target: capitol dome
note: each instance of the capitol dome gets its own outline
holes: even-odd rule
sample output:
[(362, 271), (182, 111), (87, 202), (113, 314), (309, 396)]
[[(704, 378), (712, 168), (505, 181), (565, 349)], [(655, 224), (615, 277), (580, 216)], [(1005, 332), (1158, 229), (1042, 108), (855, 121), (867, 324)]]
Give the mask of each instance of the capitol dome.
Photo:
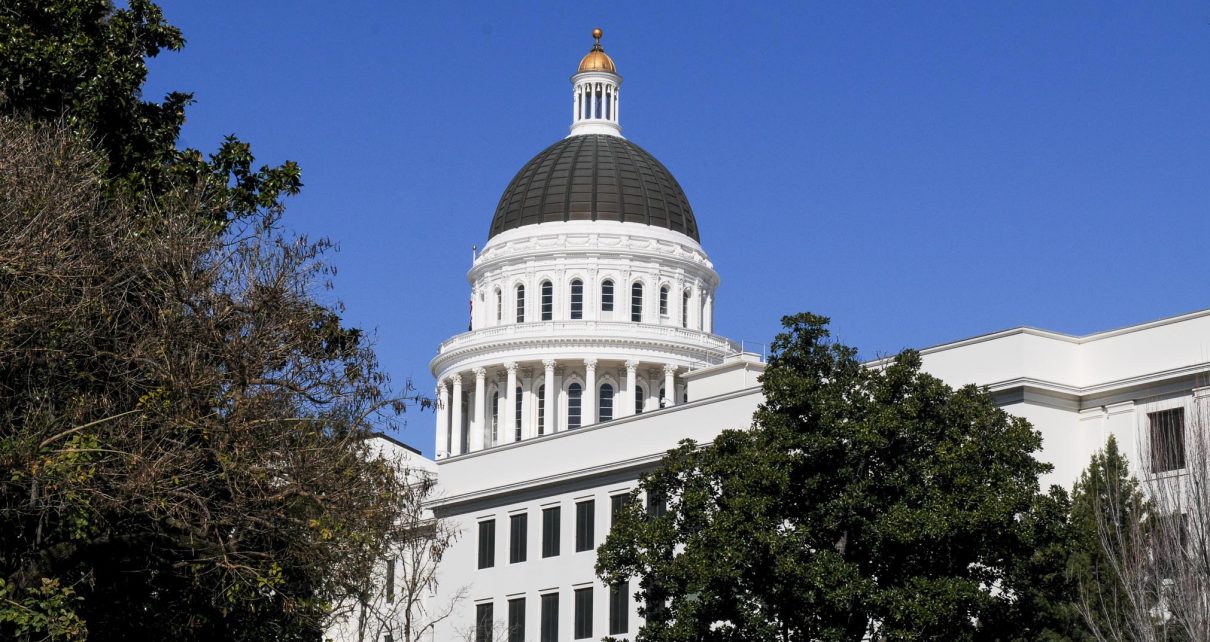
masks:
[(641, 147), (617, 135), (587, 134), (568, 137), (548, 147), (523, 166), (504, 191), (490, 225), (489, 238), (507, 230), (538, 223), (597, 220), (640, 223), (679, 232), (700, 242), (696, 220), (683, 189), (663, 164)]

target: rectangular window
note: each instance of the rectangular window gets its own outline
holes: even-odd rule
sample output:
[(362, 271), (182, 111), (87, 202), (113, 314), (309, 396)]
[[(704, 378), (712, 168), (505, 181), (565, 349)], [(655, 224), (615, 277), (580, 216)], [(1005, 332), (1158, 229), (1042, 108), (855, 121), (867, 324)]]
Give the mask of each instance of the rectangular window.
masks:
[(558, 620), (559, 598), (557, 593), (546, 594), (541, 596), (540, 630), (540, 642), (559, 642), (558, 637)]
[(508, 642), (525, 642), (525, 606), (526, 602), (525, 598), (516, 598), (508, 601)]
[(522, 441), (523, 398), (523, 390), (520, 386), (515, 389), (515, 424), (514, 441)]
[(478, 569), (489, 568), (494, 566), (495, 547), (495, 520), (485, 520), (478, 523)]
[(1153, 474), (1185, 468), (1184, 415), (1184, 408), (1175, 408), (1148, 414), (1149, 422), (1149, 438), (1151, 467)]
[(576, 552), (594, 550), (594, 535), (595, 503), (594, 499), (576, 503)]
[(543, 510), (543, 525), (542, 558), (558, 556), (560, 552), (560, 537), (561, 507), (552, 507)]
[(611, 509), (610, 513), (611, 517), (611, 522), (616, 522), (619, 514), (628, 502), (629, 498), (629, 494), (620, 494), (611, 496)]
[(669, 314), (669, 291), (667, 287), (660, 288), (659, 297), (659, 305), (660, 315), (666, 318)]
[(518, 285), (516, 289), (516, 323), (522, 323), (525, 321), (525, 292), (524, 285)]
[(541, 321), (548, 321), (553, 319), (553, 285), (549, 282), (543, 282), (541, 286)]
[(386, 568), (385, 586), (386, 602), (393, 603), (395, 599), (395, 581), (396, 559), (393, 555), (385, 560)]
[(493, 642), (493, 603), (476, 604), (475, 642)]
[(626, 634), (628, 630), (629, 602), (629, 582), (620, 582), (610, 586), (609, 593), (609, 635)]
[(603, 312), (612, 312), (614, 308), (614, 286), (612, 281), (606, 281), (602, 283), (601, 294), (601, 308)]
[(592, 625), (593, 615), (592, 608), (593, 602), (592, 587), (576, 589), (574, 593), (574, 639), (583, 639), (592, 637)]
[(545, 408), (545, 385), (538, 387), (536, 404), (537, 402), (537, 434), (541, 435), (545, 434), (544, 430)]
[(518, 563), (526, 561), (527, 551), (527, 514), (510, 515), (510, 564), (514, 563)]

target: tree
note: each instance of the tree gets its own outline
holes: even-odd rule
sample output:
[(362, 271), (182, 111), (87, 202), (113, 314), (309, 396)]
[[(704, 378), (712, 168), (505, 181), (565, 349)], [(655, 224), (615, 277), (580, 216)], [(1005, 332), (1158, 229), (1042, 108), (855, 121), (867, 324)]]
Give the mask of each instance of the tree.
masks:
[(1210, 425), (1210, 400), (1200, 398), (1187, 405), (1147, 414), (1149, 442), (1140, 449), (1152, 463), (1140, 480), (1131, 474), (1127, 460), (1111, 436), (1103, 450), (1095, 454), (1076, 485), (1071, 519), (1079, 538), (1072, 569), (1079, 581), (1081, 611), (1097, 641), (1170, 642), (1210, 639), (1210, 488), (1210, 444), (1207, 429)]
[(9, 0), (0, 13), (0, 114), (51, 121), (61, 118), (75, 131), (93, 138), (105, 161), (102, 172), (107, 184), (106, 194), (150, 199), (184, 189), (197, 190), (196, 213), (221, 227), (231, 220), (279, 205), (282, 197), (297, 193), (301, 185), (299, 167), (294, 163), (256, 168), (250, 146), (231, 135), (206, 160), (198, 149), (177, 149), (179, 135), (192, 94), (172, 91), (160, 102), (143, 100), (142, 89), (148, 73), (146, 61), (165, 50), (178, 51), (186, 43), (180, 31), (166, 21), (160, 8), (150, 0), (130, 0), (119, 10), (111, 0)]
[(437, 477), (428, 471), (412, 468), (402, 457), (396, 457), (397, 468), (403, 472), (407, 490), (407, 509), (402, 512), (397, 528), (403, 536), (394, 538), (393, 545), (361, 586), (336, 605), (328, 638), (334, 642), (371, 642), (387, 639), (403, 642), (418, 642), (431, 638), (434, 627), (449, 617), (466, 595), (466, 587), (453, 591), (448, 601), (438, 604), (431, 597), (437, 590), (439, 564), (446, 550), (459, 535), (448, 523), (438, 519), (425, 507), (434, 499), (437, 488)]
[(220, 234), (201, 213), (216, 211), (209, 198), (225, 198), (187, 184), (147, 199), (109, 194), (106, 156), (69, 128), (0, 117), (0, 639), (317, 640), (330, 607), (359, 585), (406, 531), (409, 491), (392, 462), (374, 455), (369, 440), (404, 408), (359, 330), (342, 327), (339, 308), (319, 302), (330, 269), (321, 261), (329, 244), (284, 234), (277, 206), (235, 219)]
[(728, 430), (703, 447), (688, 440), (668, 453), (658, 468), (642, 477), (637, 491), (667, 502), (667, 511), (645, 514), (637, 500), (629, 503), (598, 553), (597, 572), (606, 584), (639, 577), (640, 614), (647, 620), (636, 637), (641, 641), (736, 641), (1036, 639), (1055, 634), (1048, 617), (1019, 607), (1024, 599), (1040, 600), (1020, 584), (1066, 556), (1046, 553), (1056, 538), (1061, 549), (1065, 505), (1061, 494), (1049, 500), (1039, 492), (1037, 479), (1050, 468), (1033, 457), (1042, 442), (1029, 423), (999, 410), (988, 393), (971, 386), (955, 390), (922, 371), (920, 355), (909, 350), (873, 369), (858, 363), (854, 349), (830, 340), (825, 318), (803, 314), (785, 318), (762, 381), (765, 398), (748, 431)]

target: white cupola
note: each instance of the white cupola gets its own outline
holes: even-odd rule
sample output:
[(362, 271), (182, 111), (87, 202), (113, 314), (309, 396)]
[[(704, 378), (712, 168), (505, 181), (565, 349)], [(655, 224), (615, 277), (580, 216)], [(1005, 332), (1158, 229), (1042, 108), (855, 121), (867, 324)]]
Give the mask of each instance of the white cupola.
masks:
[(589, 134), (621, 135), (618, 113), (619, 109), (619, 89), (622, 79), (616, 72), (616, 64), (604, 51), (600, 43), (602, 32), (598, 27), (591, 32), (595, 41), (591, 51), (581, 60), (577, 73), (570, 78), (573, 85), (573, 118), (569, 136)]

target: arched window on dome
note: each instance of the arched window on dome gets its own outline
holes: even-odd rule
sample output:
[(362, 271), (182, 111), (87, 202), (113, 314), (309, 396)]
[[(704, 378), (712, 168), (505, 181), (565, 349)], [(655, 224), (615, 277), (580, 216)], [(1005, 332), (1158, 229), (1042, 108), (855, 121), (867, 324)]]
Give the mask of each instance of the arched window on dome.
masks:
[(503, 298), (502, 292), (500, 288), (495, 288), (496, 310), (496, 321), (498, 324), (502, 322)]
[(683, 293), (682, 299), (681, 318), (681, 323), (683, 328), (688, 328), (689, 320), (690, 290), (686, 289)]
[(581, 426), (581, 410), (583, 389), (579, 383), (572, 383), (568, 386), (567, 393), (568, 400), (567, 417), (567, 430), (576, 429)]
[(607, 279), (601, 283), (601, 312), (612, 312), (614, 309), (614, 281)]
[(515, 409), (515, 428), (514, 441), (521, 441), (522, 437), (522, 414), (523, 407), (522, 398), (523, 390), (520, 386), (515, 389), (514, 401)]
[(636, 385), (634, 392), (634, 414), (642, 414), (644, 408), (646, 393), (641, 385)]
[(516, 323), (525, 323), (525, 286), (522, 284), (518, 284), (515, 289), (516, 293)]
[(583, 318), (583, 284), (581, 280), (575, 278), (570, 285), (570, 318), (574, 320), (578, 320)]
[(540, 385), (537, 391), (537, 434), (541, 435), (545, 434), (544, 428), (545, 410), (545, 385)]
[(492, 397), (492, 408), (491, 427), (490, 437), (488, 441), (490, 446), (494, 446), (498, 443), (499, 433), (500, 394), (497, 390)]
[(600, 386), (598, 402), (599, 414), (599, 422), (611, 421), (613, 417), (614, 389), (610, 383), (605, 383)]
[(669, 315), (669, 287), (666, 285), (661, 287), (659, 295), (659, 311), (662, 318), (667, 318)]
[(553, 284), (549, 281), (543, 281), (540, 286), (541, 298), (541, 321), (550, 321), (553, 317)]
[(642, 322), (643, 292), (643, 286), (641, 282), (636, 282), (632, 285), (631, 302), (631, 322)]

